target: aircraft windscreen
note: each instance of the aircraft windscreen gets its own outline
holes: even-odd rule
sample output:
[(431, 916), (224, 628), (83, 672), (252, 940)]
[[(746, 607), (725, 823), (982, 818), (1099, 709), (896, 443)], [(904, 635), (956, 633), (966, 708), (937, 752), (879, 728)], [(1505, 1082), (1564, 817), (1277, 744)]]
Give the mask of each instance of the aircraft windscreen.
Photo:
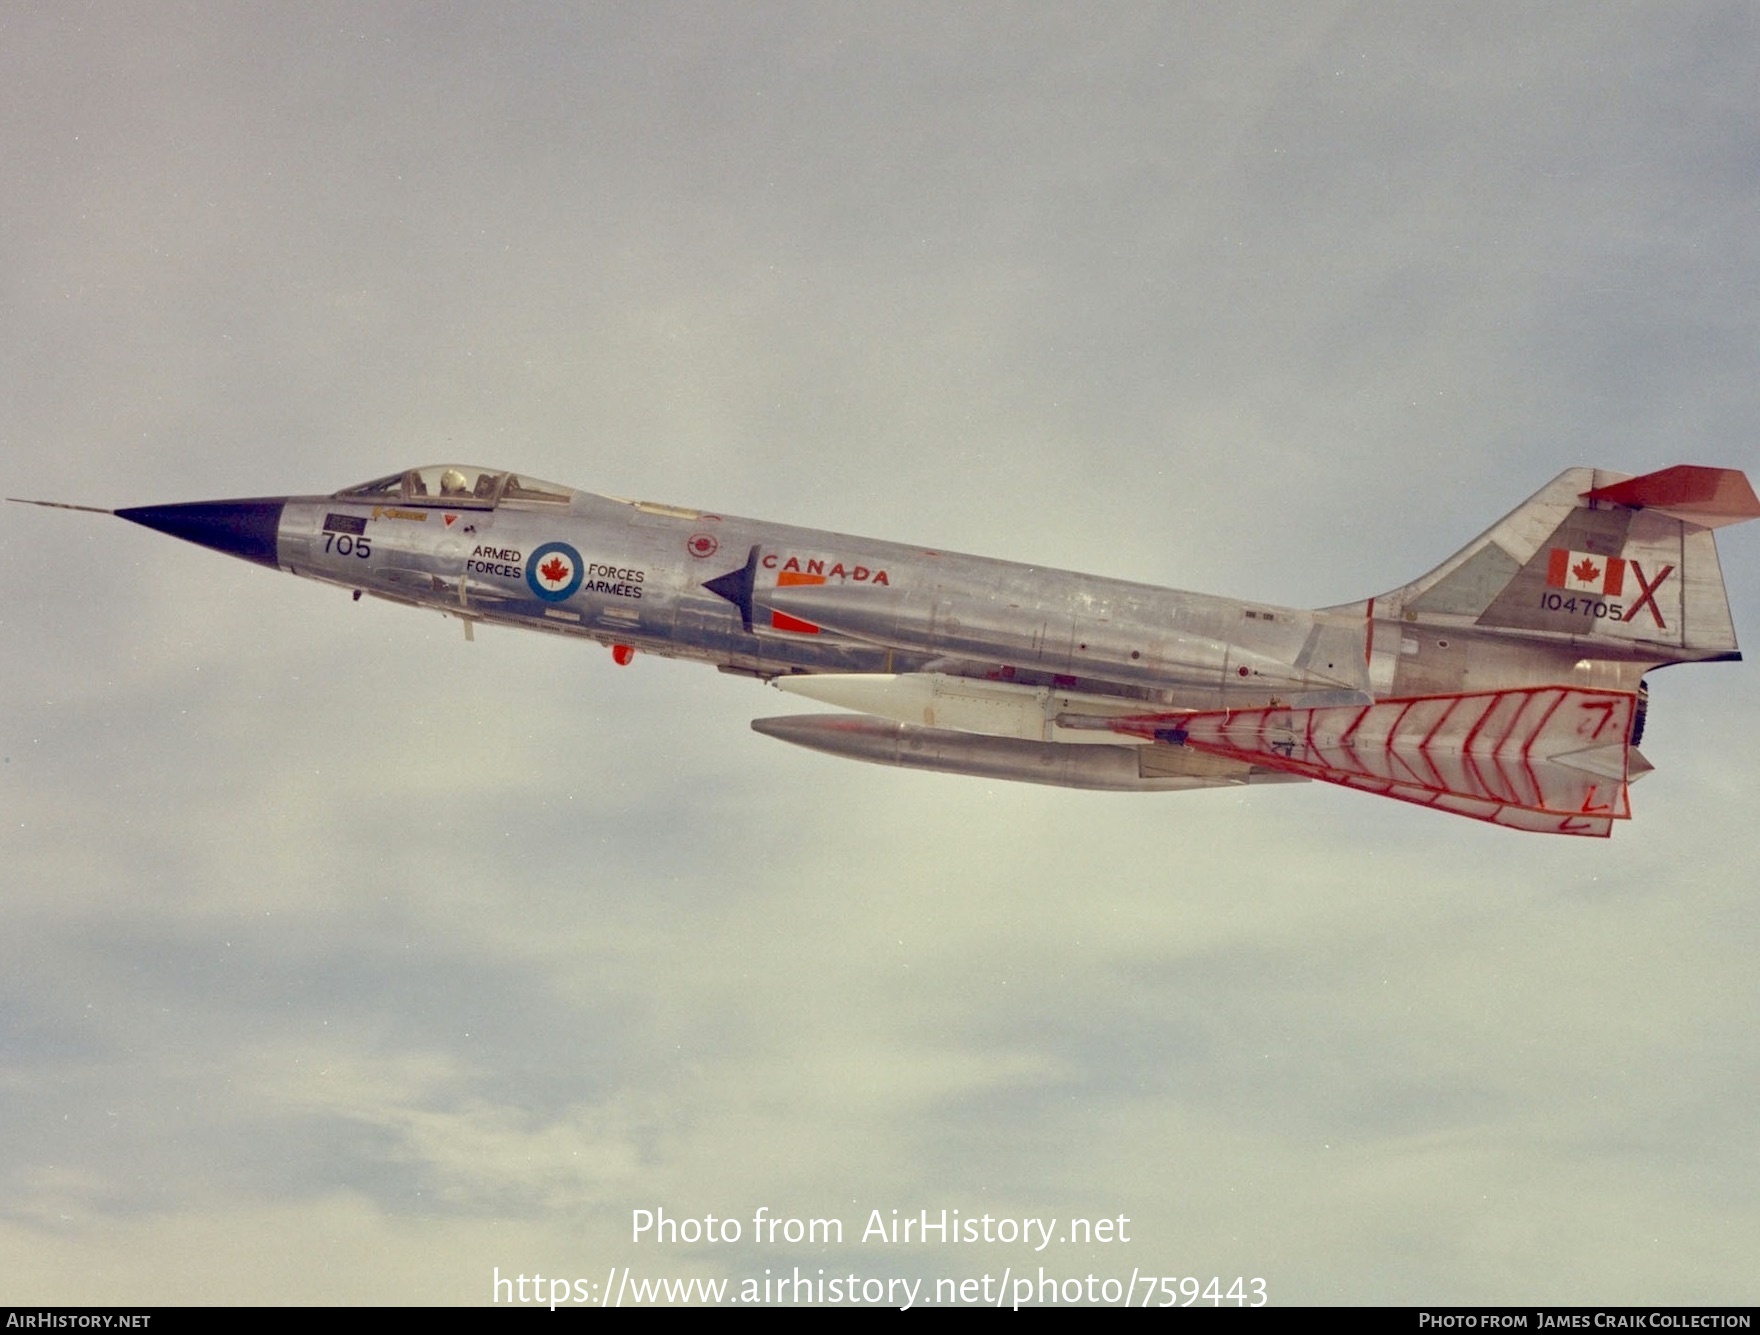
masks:
[(335, 495), (339, 498), (353, 498), (378, 501), (396, 501), (402, 499), (403, 493), (404, 474), (400, 473), (385, 478), (381, 478), (339, 491)]

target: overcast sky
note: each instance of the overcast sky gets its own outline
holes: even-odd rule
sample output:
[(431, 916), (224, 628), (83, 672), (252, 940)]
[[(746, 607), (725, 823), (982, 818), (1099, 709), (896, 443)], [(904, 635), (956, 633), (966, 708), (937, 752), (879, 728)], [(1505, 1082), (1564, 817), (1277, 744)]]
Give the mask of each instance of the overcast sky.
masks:
[[(790, 707), (765, 687), (647, 656), (618, 669), (603, 650), (362, 601), (97, 516), (1, 506), (0, 543), (0, 1302), (490, 1301), (493, 1276), (878, 1276), (1262, 1276), (1273, 1302), (1754, 1302), (1760, 1246), (1760, 900), (1760, 701), (1751, 664), (1682, 667), (1656, 676), (1634, 820), (1606, 843), (1526, 836), (1323, 786), (1112, 796), (878, 769), (782, 746), (746, 722)], [(1333, 604), (1389, 589), (1430, 568), (1565, 467), (1760, 466), (1760, 11), (1750, 5), (360, 5), (7, 5), (0, 34), (0, 492), (103, 506), (328, 491), (410, 465), (459, 458), (599, 490), (1293, 605)], [(859, 1237), (873, 1210), (1128, 1220), (1128, 1243), (903, 1247)], [(1760, 530), (1721, 539), (1737, 631), (1760, 637)], [(633, 1211), (744, 1220), (734, 1245), (632, 1240)], [(754, 1243), (757, 1209), (843, 1222), (841, 1247)]]

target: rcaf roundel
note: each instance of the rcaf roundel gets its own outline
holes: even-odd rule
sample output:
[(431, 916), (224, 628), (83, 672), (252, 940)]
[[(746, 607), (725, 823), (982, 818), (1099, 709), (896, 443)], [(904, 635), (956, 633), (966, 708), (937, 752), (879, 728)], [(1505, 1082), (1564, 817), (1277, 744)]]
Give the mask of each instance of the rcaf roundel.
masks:
[(1623, 559), (1561, 549), (1551, 549), (1547, 580), (1548, 585), (1569, 591), (1615, 596), (1622, 594), (1626, 563)]
[(527, 558), (526, 575), (528, 586), (539, 599), (549, 602), (561, 602), (572, 596), (582, 584), (584, 568), (579, 552), (567, 543), (551, 541), (536, 548)]

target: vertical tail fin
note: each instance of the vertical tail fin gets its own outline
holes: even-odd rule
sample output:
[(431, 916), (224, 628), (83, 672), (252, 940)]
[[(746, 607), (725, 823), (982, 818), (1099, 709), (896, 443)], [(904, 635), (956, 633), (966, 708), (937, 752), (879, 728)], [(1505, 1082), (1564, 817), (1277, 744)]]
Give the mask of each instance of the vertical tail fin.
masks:
[(1636, 477), (1585, 468), (1569, 469), (1434, 571), (1374, 601), (1377, 614), (1420, 623), (1515, 632), (1603, 645), (1668, 663), (1739, 656), (1713, 533), (1716, 527), (1760, 517), (1760, 500), (1741, 471), (1683, 465)]

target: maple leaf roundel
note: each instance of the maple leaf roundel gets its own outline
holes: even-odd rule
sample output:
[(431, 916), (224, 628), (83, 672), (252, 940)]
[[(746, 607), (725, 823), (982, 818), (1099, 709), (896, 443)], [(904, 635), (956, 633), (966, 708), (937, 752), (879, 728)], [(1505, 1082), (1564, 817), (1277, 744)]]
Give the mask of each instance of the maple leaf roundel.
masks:
[(530, 553), (526, 565), (526, 578), (528, 586), (539, 599), (548, 602), (563, 602), (579, 589), (582, 582), (584, 567), (580, 553), (568, 543), (550, 542), (540, 546)]

